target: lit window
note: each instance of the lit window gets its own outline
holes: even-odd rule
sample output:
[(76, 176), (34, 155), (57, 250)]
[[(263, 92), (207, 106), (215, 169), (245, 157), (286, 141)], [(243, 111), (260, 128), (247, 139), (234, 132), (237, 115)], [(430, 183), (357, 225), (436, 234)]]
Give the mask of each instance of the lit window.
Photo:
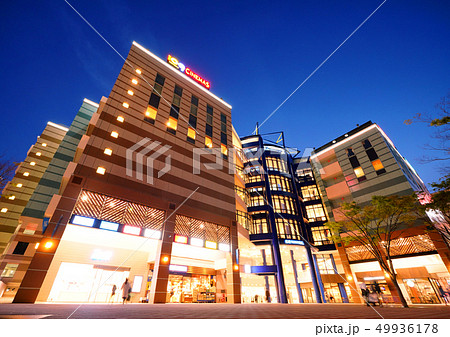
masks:
[(194, 129), (190, 127), (188, 127), (188, 132), (187, 136), (192, 139), (195, 139), (196, 135), (196, 133)]
[(203, 247), (204, 243), (205, 242), (201, 239), (197, 238), (191, 238), (190, 240), (190, 244), (194, 246)]
[(104, 153), (105, 154), (109, 156), (113, 155), (112, 154), (112, 149), (108, 148), (105, 148)]
[(140, 75), (142, 72), (140, 69), (136, 69), (136, 71), (135, 69), (136, 73)]
[(17, 264), (13, 264), (7, 263), (3, 271), (2, 272), (1, 277), (13, 277), (19, 265)]
[(159, 231), (147, 228), (146, 230), (145, 228), (144, 235), (146, 237), (156, 239), (160, 239), (161, 237), (161, 231)]
[(30, 162), (31, 167), (32, 166), (35, 166), (36, 164), (36, 162), (32, 161), (34, 162)]
[(148, 106), (146, 111), (145, 113), (145, 117), (151, 119), (155, 120), (156, 119), (157, 109), (153, 108), (155, 107), (149, 106)]
[(6, 208), (2, 208), (1, 211), (3, 213), (5, 213), (9, 210)]
[(128, 90), (127, 93), (131, 96), (135, 95), (133, 94), (135, 93), (131, 90)]
[(219, 243), (219, 250), (229, 252), (230, 250), (230, 245), (228, 244), (223, 243)]
[(118, 116), (117, 119), (117, 121), (122, 122), (120, 123), (124, 122), (124, 117), (122, 116)]
[(169, 121), (167, 123), (167, 127), (171, 129), (176, 130), (177, 128), (177, 120), (175, 118), (171, 117), (169, 117)]
[(227, 156), (228, 152), (227, 146), (223, 144), (221, 144), (221, 153), (226, 156)]
[(180, 243), (186, 244), (188, 240), (189, 239), (185, 236), (177, 235), (175, 235), (174, 240), (175, 242)]
[(354, 169), (354, 171), (355, 175), (359, 178), (365, 175), (364, 174), (364, 173), (361, 167), (358, 167)]
[(118, 138), (118, 132), (116, 131), (112, 131), (111, 134), (112, 137), (114, 138)]
[(141, 228), (140, 227), (130, 226), (124, 226), (123, 233), (135, 235), (139, 235), (141, 230)]
[(209, 148), (212, 148), (213, 144), (212, 143), (212, 139), (210, 137), (206, 136), (205, 139), (205, 146)]
[(98, 167), (96, 171), (96, 173), (103, 175), (105, 174), (106, 170), (104, 167)]
[(25, 177), (29, 176), (29, 172), (25, 172), (24, 171), (23, 176), (27, 176)]
[(380, 160), (381, 159), (377, 159), (373, 161), (372, 160), (372, 164), (375, 170), (377, 171), (383, 169), (384, 167)]
[(95, 219), (81, 216), (76, 215), (72, 220), (72, 224), (80, 225), (90, 227), (92, 227), (94, 224)]
[(102, 229), (113, 231), (117, 231), (119, 226), (119, 224), (111, 222), (105, 221), (101, 221), (100, 226), (101, 230)]
[(37, 152), (36, 155), (37, 156), (41, 156), (41, 152)]
[(129, 108), (129, 104), (126, 102), (125, 101), (122, 105), (124, 106), (122, 107)]
[(132, 81), (131, 82), (136, 85), (138, 84), (138, 81), (136, 79), (132, 79)]
[(16, 183), (16, 187), (20, 188), (24, 185), (22, 183), (18, 183), (17, 185)]
[(45, 147), (47, 146), (47, 143), (42, 143), (42, 146)]
[(15, 197), (13, 194), (11, 197), (10, 195), (8, 199), (13, 200), (15, 199)]
[(208, 248), (213, 249), (217, 249), (217, 243), (212, 241), (206, 241), (205, 243), (205, 247)]

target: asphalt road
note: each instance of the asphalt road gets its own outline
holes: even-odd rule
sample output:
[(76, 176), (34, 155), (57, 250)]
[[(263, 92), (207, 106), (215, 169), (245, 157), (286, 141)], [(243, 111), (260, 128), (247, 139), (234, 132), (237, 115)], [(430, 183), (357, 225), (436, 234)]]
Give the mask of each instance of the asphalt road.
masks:
[(0, 304), (0, 318), (9, 319), (17, 318), (22, 319), (144, 319), (378, 319), (382, 318), (397, 319), (450, 319), (450, 306), (438, 305), (417, 305), (406, 308), (391, 306), (378, 307), (373, 308), (358, 304), (152, 304), (28, 304)]

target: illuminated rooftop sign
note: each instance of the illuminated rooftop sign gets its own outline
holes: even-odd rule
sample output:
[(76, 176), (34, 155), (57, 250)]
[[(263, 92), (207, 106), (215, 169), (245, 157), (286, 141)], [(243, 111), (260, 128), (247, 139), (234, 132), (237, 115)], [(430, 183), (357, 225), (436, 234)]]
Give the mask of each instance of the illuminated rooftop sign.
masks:
[(171, 55), (168, 55), (167, 60), (167, 62), (179, 70), (183, 73), (190, 77), (197, 82), (205, 87), (205, 88), (210, 89), (210, 83), (194, 72), (188, 67), (187, 67), (177, 59)]

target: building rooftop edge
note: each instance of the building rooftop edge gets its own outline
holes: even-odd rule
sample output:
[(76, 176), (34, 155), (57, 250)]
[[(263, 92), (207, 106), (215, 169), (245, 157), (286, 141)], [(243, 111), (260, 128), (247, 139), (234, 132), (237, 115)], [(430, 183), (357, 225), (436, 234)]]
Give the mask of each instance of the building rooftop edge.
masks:
[(177, 70), (172, 66), (165, 62), (163, 60), (135, 41), (133, 41), (133, 45), (137, 47), (148, 55), (150, 56), (179, 76), (182, 76), (183, 79), (187, 80), (193, 84), (198, 88), (227, 107), (231, 109), (232, 109), (232, 106), (224, 101), (224, 100), (220, 98), (215, 95), (210, 91), (206, 89), (191, 79), (186, 76), (184, 76), (181, 72)]
[(86, 98), (84, 98), (83, 102), (84, 102), (93, 106), (97, 108), (99, 107), (99, 104), (92, 101)]
[(48, 121), (47, 124), (48, 125), (55, 127), (62, 130), (66, 132), (69, 130), (68, 128), (58, 124), (54, 123), (50, 121)]

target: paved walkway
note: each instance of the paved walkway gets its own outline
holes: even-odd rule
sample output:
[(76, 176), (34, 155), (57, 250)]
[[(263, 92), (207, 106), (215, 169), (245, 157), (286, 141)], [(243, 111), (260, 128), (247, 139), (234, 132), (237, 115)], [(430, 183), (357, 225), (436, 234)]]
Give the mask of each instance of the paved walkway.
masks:
[(69, 317), (73, 319), (111, 319), (115, 318), (144, 319), (378, 319), (382, 317), (392, 319), (450, 319), (450, 306), (436, 305), (417, 305), (407, 308), (388, 306), (372, 308), (358, 304), (232, 304), (127, 304), (6, 304), (0, 304), (0, 318), (29, 318), (52, 319), (64, 319)]

